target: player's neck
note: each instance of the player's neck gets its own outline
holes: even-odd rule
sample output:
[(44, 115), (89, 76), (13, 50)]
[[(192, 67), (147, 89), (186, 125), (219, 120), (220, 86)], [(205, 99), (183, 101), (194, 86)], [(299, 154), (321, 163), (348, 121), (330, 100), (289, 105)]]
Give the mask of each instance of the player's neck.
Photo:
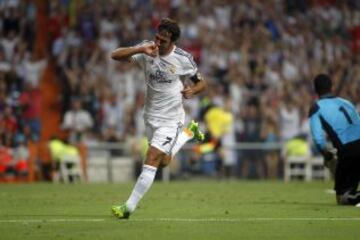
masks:
[(168, 56), (172, 51), (173, 53), (173, 51), (175, 48), (176, 47), (175, 44), (172, 44), (167, 51), (166, 51), (162, 54), (158, 55), (161, 57), (165, 57)]
[(320, 99), (329, 98), (335, 97), (335, 96), (332, 92), (328, 92), (328, 93), (323, 94), (319, 96)]

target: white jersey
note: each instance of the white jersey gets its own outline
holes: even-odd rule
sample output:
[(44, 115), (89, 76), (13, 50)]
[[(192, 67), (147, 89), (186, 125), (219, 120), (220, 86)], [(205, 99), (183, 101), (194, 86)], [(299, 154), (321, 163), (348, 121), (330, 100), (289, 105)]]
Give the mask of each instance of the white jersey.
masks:
[[(139, 64), (144, 71), (147, 86), (144, 110), (144, 119), (150, 118), (179, 121), (184, 122), (185, 114), (183, 107), (183, 97), (181, 93), (184, 87), (183, 80), (188, 76), (194, 76), (197, 72), (197, 67), (191, 55), (185, 51), (175, 46), (171, 53), (165, 56), (158, 56), (154, 58), (144, 54), (137, 54), (132, 56), (132, 59)], [(149, 41), (145, 41), (140, 44), (148, 44), (153, 42)]]

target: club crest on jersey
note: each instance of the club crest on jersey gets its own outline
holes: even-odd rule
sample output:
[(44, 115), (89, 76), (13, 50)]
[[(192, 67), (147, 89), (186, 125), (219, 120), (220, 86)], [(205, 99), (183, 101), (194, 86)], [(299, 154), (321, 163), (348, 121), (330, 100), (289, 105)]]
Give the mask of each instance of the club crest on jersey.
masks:
[(163, 60), (162, 59), (159, 63), (159, 65), (161, 69), (171, 73), (174, 74), (176, 71), (176, 67), (172, 64)]
[(176, 71), (176, 67), (175, 66), (170, 66), (168, 69), (173, 75)]

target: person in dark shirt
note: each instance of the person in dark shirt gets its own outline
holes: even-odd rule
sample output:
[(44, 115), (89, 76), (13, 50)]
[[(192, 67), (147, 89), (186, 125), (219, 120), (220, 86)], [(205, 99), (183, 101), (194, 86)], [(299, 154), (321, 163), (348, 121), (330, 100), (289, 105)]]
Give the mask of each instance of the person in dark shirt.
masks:
[[(316, 146), (323, 156), (325, 165), (337, 157), (338, 161), (335, 172), (335, 187), (337, 203), (343, 205), (356, 205), (360, 203), (360, 192), (357, 190), (360, 178), (360, 117), (353, 104), (348, 100), (332, 95), (332, 80), (328, 75), (320, 74), (314, 78), (314, 88), (319, 98), (312, 106), (309, 113), (309, 117), (311, 132)], [(327, 147), (324, 131), (337, 151), (337, 156)]]
[[(246, 107), (245, 115), (243, 118), (244, 129), (243, 136), (243, 141), (249, 143), (254, 143), (261, 142), (261, 119), (259, 107), (258, 99), (251, 99), (248, 103)], [(242, 151), (242, 167), (241, 173), (242, 171), (242, 177), (247, 178), (260, 178), (260, 179), (265, 177), (265, 161), (262, 152), (257, 149), (247, 149)], [(251, 170), (254, 169), (254, 171)]]

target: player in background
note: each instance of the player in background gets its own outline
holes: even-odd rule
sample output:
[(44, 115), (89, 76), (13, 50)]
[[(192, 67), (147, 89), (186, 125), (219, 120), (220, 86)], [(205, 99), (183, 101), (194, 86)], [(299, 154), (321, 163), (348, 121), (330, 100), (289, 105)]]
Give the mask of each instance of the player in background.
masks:
[(328, 75), (320, 74), (314, 78), (314, 88), (319, 98), (312, 106), (309, 113), (309, 117), (312, 136), (317, 147), (324, 157), (324, 163), (327, 167), (332, 160), (336, 158), (335, 154), (327, 148), (324, 133), (325, 132), (335, 148), (337, 149), (337, 165), (335, 171), (335, 187), (337, 203), (343, 205), (357, 205), (360, 201), (360, 192), (357, 190), (360, 178), (360, 117), (352, 103), (342, 98), (332, 95), (332, 80)]
[[(200, 141), (204, 140), (204, 135), (199, 128), (198, 123), (191, 121), (187, 128), (183, 127), (185, 119), (185, 112), (183, 108), (183, 98), (188, 99), (201, 92), (206, 88), (206, 83), (198, 72), (198, 68), (190, 54), (176, 46), (175, 43), (181, 34), (179, 26), (176, 21), (166, 18), (161, 20), (155, 36), (155, 41), (145, 41), (133, 47), (118, 48), (112, 52), (111, 58), (118, 61), (126, 60), (138, 64), (144, 72), (147, 86), (144, 110), (144, 119), (146, 127), (146, 134), (150, 144), (149, 148), (142, 171), (129, 198), (124, 204), (112, 207), (112, 213), (119, 218), (128, 218), (131, 213), (133, 213), (140, 200), (148, 190), (152, 184), (157, 170), (159, 166), (166, 166), (172, 158), (188, 140), (194, 138)], [(186, 78), (190, 78), (194, 84), (184, 87), (184, 82)]]

